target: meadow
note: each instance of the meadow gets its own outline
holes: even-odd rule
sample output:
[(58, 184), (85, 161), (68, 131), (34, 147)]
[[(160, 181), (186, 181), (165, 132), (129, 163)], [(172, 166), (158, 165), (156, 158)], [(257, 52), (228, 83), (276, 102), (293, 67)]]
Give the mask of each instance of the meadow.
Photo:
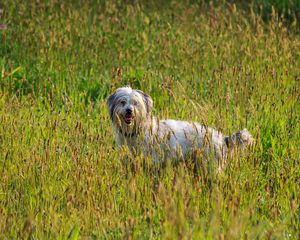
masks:
[[(152, 1), (66, 1), (48, 0), (26, 1), (16, 0), (0, 3), (3, 12), (0, 21), (8, 27), (0, 31), (0, 239), (231, 239), (300, 239), (300, 47), (299, 22), (292, 15), (288, 21), (272, 7), (267, 19), (254, 8), (222, 1), (206, 2), (164, 1), (159, 4)], [(204, 161), (196, 174), (188, 164), (168, 165), (158, 175), (149, 169), (144, 167), (145, 156), (131, 156), (126, 149), (117, 150), (106, 106), (107, 98), (117, 87), (128, 85), (150, 94), (154, 101), (154, 114), (161, 118), (171, 118), (195, 121), (218, 129), (227, 134), (246, 128), (253, 134), (256, 144), (244, 154), (234, 156), (220, 175), (211, 172)]]

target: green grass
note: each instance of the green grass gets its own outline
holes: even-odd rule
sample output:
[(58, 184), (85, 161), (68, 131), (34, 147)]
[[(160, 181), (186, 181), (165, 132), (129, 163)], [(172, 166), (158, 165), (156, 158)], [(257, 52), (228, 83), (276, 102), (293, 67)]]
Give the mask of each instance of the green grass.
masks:
[[(0, 31), (0, 238), (61, 239), (131, 238), (136, 239), (161, 238), (228, 239), (281, 238), (298, 239), (300, 230), (300, 123), (300, 52), (299, 23), (295, 22), (287, 27), (276, 14), (267, 22), (257, 13), (224, 3), (216, 4), (212, 7), (205, 3), (184, 3), (173, 1), (160, 6), (152, 2), (144, 4), (94, 1), (64, 1), (17, 1), (2, 2), (3, 13), (0, 22), (7, 24), (7, 30)], [(244, 156), (236, 156), (227, 166), (220, 176), (211, 175), (205, 165), (196, 176), (187, 164), (166, 167), (159, 176), (143, 168), (143, 156), (131, 157), (125, 149), (117, 152), (106, 107), (106, 99), (116, 88), (127, 84), (149, 93), (154, 99), (154, 114), (160, 117), (198, 121), (228, 133), (247, 127), (256, 139), (256, 145)]]

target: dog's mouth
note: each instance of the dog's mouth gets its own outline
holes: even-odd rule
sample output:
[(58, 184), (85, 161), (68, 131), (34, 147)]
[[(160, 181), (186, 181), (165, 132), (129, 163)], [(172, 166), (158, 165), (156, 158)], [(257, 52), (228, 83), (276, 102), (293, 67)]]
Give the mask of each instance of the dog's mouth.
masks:
[(133, 122), (134, 118), (133, 114), (131, 113), (126, 113), (124, 117), (124, 120), (126, 124), (131, 124)]

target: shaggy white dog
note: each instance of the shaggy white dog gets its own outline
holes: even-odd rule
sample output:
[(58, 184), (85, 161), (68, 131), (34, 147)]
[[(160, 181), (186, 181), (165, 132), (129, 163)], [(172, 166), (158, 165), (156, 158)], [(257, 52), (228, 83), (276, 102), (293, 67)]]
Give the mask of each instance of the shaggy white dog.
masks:
[(153, 102), (151, 97), (139, 90), (135, 90), (129, 87), (123, 87), (116, 90), (108, 99), (108, 104), (109, 112), (115, 134), (117, 144), (120, 146), (127, 145), (132, 152), (142, 151), (146, 154), (152, 156), (154, 162), (162, 162), (168, 159), (184, 159), (189, 153), (193, 154), (196, 151), (202, 151), (207, 156), (213, 156), (213, 158), (220, 160), (224, 159), (228, 154), (229, 150), (237, 146), (242, 149), (253, 142), (251, 134), (245, 129), (230, 136), (224, 136), (218, 131), (201, 125), (197, 123), (184, 121), (170, 120), (159, 120), (152, 116), (152, 112)]

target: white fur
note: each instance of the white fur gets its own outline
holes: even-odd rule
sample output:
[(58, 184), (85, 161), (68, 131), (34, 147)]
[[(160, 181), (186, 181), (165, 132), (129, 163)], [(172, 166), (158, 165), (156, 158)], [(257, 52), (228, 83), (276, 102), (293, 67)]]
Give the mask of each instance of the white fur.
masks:
[[(190, 153), (200, 150), (206, 155), (220, 160), (225, 158), (228, 154), (228, 150), (235, 146), (240, 146), (243, 148), (254, 141), (251, 134), (245, 129), (229, 137), (223, 135), (218, 131), (211, 128), (207, 128), (195, 122), (179, 121), (170, 119), (164, 120), (159, 120), (152, 116), (152, 109), (153, 103), (151, 97), (139, 90), (134, 90), (129, 87), (124, 87), (116, 90), (114, 94), (109, 97), (108, 102), (109, 111), (118, 146), (127, 145), (132, 152), (142, 151), (146, 154), (152, 156), (154, 162), (162, 162), (167, 159), (184, 159)], [(133, 109), (133, 121), (129, 124), (124, 121), (124, 117), (128, 108)]]

